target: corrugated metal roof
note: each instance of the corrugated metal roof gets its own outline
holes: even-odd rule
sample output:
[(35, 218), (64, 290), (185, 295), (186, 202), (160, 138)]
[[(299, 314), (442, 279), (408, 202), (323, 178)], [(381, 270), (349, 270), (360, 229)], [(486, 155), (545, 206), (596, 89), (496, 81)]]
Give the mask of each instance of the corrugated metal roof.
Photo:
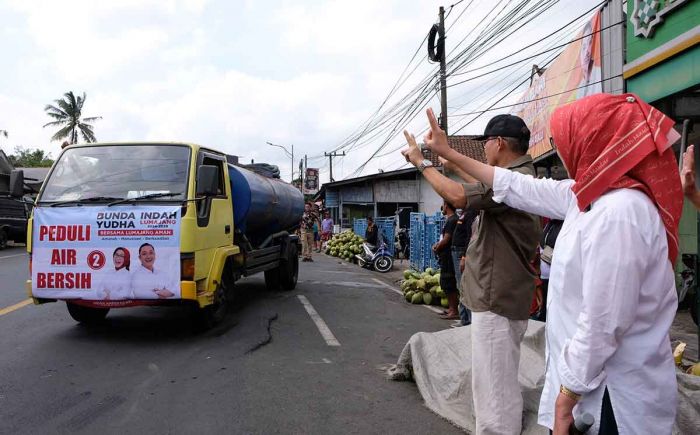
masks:
[[(472, 139), (477, 136), (467, 135), (457, 135), (453, 136), (448, 136), (448, 142), (449, 146), (461, 154), (482, 162), (486, 163), (486, 157), (484, 152), (483, 141), (479, 141)], [(441, 166), (438, 159), (438, 156), (434, 154), (429, 150), (424, 150), (423, 155), (424, 153), (425, 158), (431, 160), (434, 166)]]

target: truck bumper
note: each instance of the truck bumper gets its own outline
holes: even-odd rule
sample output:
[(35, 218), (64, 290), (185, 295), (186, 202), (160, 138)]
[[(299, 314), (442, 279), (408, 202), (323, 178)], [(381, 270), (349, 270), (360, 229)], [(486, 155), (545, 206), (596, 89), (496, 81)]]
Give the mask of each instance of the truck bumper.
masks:
[[(181, 300), (190, 300), (194, 301), (198, 300), (197, 295), (196, 283), (193, 281), (181, 281)], [(34, 304), (40, 304), (48, 302), (54, 302), (57, 300), (53, 299), (37, 298), (33, 296), (32, 289), (32, 280), (26, 280), (25, 285), (25, 289), (26, 293), (34, 302)], [(158, 300), (153, 300), (153, 304), (158, 304)], [(91, 301), (86, 300), (87, 303)], [(123, 306), (123, 304), (117, 304)]]

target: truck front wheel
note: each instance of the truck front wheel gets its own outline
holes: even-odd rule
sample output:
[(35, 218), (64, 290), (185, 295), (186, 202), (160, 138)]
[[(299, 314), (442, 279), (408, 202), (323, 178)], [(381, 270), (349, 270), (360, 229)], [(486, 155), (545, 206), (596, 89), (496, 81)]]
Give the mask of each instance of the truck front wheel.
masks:
[(296, 244), (290, 244), (287, 254), (287, 258), (282, 260), (279, 267), (279, 276), (282, 289), (289, 291), (294, 289), (296, 286), (298, 278), (298, 271), (299, 265), (298, 252)]
[(110, 308), (92, 308), (79, 305), (73, 303), (67, 302), (67, 308), (71, 317), (78, 322), (89, 325), (94, 325), (103, 322)]
[(195, 332), (205, 332), (224, 321), (228, 312), (229, 301), (228, 299), (231, 295), (232, 289), (227, 289), (223, 282), (216, 287), (214, 294), (214, 302), (204, 307), (200, 307), (197, 303), (191, 307), (192, 325)]
[(275, 291), (279, 290), (280, 286), (280, 266), (276, 267), (277, 268), (266, 270), (264, 273), (265, 282), (267, 289), (271, 291)]

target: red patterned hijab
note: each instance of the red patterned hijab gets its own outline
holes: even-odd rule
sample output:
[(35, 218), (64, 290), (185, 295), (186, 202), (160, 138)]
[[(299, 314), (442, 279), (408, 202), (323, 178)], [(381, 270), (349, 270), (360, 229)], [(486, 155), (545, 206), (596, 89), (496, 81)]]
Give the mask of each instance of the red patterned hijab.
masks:
[(648, 195), (658, 208), (667, 232), (669, 258), (673, 264), (679, 251), (677, 231), (683, 206), (683, 198), (677, 161), (670, 146), (680, 137), (673, 127), (674, 121), (633, 94), (614, 95), (606, 94), (596, 94), (556, 109), (551, 118), (551, 130), (555, 146), (575, 183), (572, 189), (577, 198), (579, 209), (584, 210), (600, 196), (613, 189), (626, 188), (638, 189)]

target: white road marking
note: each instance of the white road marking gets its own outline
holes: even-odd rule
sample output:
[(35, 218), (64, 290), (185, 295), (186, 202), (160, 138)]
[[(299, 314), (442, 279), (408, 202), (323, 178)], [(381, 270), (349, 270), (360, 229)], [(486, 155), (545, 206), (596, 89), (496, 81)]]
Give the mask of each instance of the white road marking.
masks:
[[(372, 278), (374, 281), (391, 290), (397, 293), (403, 297), (404, 296), (402, 292), (394, 287), (376, 278)], [(427, 305), (421, 304), (423, 307), (439, 314), (443, 314), (443, 310), (432, 306), (431, 305)]]
[(298, 295), (298, 298), (317, 327), (322, 336), (326, 342), (328, 346), (340, 346), (340, 344), (327, 325), (304, 295)]
[(322, 358), (322, 360), (320, 361), (308, 361), (305, 363), (310, 364), (332, 364), (332, 362), (330, 359), (326, 358)]
[(28, 254), (24, 253), (23, 254), (19, 254), (4, 256), (0, 256), (0, 259), (11, 258), (16, 257), (25, 256)]

